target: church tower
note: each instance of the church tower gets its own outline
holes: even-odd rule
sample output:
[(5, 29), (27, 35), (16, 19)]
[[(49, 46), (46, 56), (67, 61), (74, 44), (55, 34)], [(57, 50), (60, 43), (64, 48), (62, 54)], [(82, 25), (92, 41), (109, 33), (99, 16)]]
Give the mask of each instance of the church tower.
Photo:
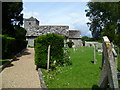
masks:
[(24, 27), (28, 32), (32, 26), (39, 26), (39, 22), (36, 18), (32, 17), (28, 18), (30, 19), (24, 19)]

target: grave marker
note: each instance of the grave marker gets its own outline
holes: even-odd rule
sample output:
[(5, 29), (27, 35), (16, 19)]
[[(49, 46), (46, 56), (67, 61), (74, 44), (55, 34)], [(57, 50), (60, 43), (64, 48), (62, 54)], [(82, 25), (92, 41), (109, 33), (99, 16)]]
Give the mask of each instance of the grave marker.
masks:
[(113, 90), (118, 90), (119, 86), (118, 85), (117, 70), (115, 62), (115, 58), (112, 51), (112, 47), (108, 38), (106, 37), (108, 36), (104, 36), (103, 39), (103, 58), (102, 62), (103, 60), (102, 65), (102, 70), (100, 80), (98, 86), (101, 88), (106, 88), (109, 82), (109, 88)]

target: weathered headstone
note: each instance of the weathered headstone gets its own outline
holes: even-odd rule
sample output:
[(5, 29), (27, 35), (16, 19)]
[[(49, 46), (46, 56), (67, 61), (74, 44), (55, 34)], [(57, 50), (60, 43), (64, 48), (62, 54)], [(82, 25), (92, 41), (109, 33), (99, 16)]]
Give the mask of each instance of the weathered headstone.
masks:
[(104, 36), (103, 39), (103, 62), (101, 75), (100, 80), (98, 86), (101, 88), (106, 88), (109, 82), (109, 88), (113, 90), (118, 90), (119, 89), (118, 82), (117, 74), (117, 70), (115, 62), (115, 59), (112, 51), (112, 47), (108, 38), (106, 37), (108, 36)]

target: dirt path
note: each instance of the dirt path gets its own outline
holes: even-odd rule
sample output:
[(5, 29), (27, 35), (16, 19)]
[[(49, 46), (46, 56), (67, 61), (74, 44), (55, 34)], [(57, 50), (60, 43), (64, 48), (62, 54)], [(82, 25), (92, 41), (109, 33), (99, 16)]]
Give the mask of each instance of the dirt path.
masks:
[(0, 74), (2, 74), (2, 88), (40, 88), (40, 82), (39, 78), (38, 73), (36, 70), (36, 68), (34, 64), (34, 49), (32, 48), (27, 48), (29, 49), (25, 50), (25, 52), (23, 52), (22, 56), (19, 57), (4, 69)]

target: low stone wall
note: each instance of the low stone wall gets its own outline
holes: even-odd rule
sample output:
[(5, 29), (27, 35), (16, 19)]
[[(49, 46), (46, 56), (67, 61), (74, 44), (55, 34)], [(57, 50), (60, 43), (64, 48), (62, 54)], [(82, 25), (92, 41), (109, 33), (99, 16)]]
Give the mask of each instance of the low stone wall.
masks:
[(41, 85), (41, 89), (42, 88), (46, 89), (47, 87), (44, 81), (44, 80), (41, 69), (39, 67), (38, 69), (38, 73)]

